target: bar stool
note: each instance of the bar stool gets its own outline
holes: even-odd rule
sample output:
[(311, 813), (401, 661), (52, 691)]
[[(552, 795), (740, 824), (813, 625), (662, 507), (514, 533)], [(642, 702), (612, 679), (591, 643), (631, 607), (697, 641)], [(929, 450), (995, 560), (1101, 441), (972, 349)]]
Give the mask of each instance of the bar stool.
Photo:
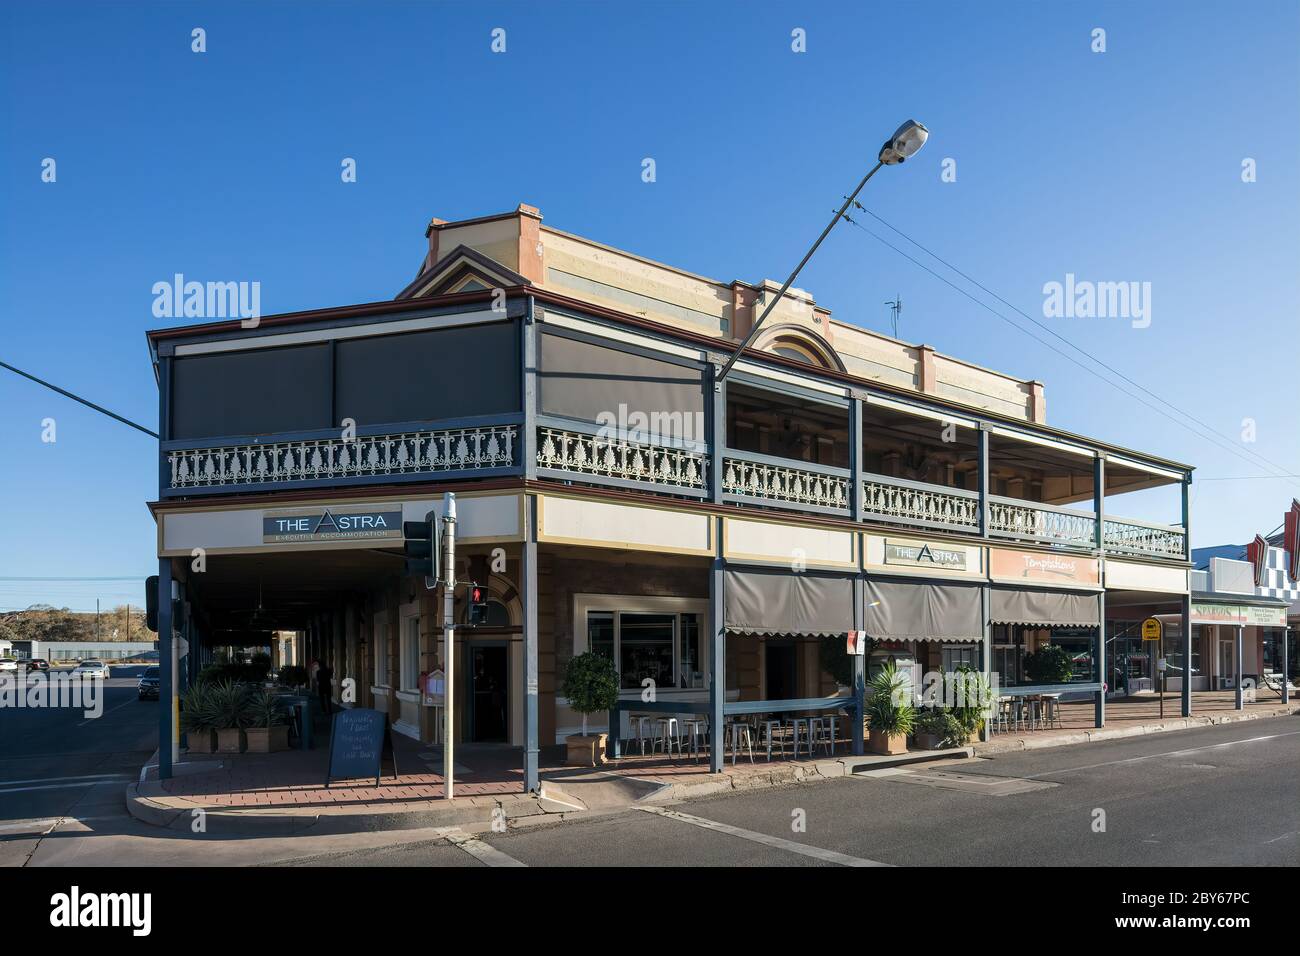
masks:
[(684, 735), (689, 738), (689, 747), (696, 763), (699, 759), (699, 740), (701, 736), (708, 742), (708, 720), (703, 718), (688, 718), (682, 722)]
[(760, 746), (766, 741), (766, 752), (768, 761), (772, 760), (773, 738), (774, 731), (780, 731), (779, 745), (781, 756), (786, 758), (786, 738), (784, 732), (784, 720), (779, 719), (767, 719), (760, 722), (759, 726), (760, 730), (759, 737)]
[(628, 714), (629, 730), (633, 733), (633, 738), (639, 742), (640, 751), (640, 755), (644, 756), (646, 751), (645, 748), (646, 742), (649, 736), (647, 727), (651, 718), (645, 715)]
[(1046, 695), (1043, 699), (1043, 706), (1044, 710), (1043, 719), (1049, 729), (1055, 727), (1063, 727), (1060, 715), (1060, 700), (1058, 695)]
[(793, 755), (794, 759), (798, 759), (800, 726), (804, 727), (805, 742), (808, 756), (812, 757), (812, 747), (811, 728), (809, 718), (801, 717), (793, 717), (787, 719), (792, 731)]
[(652, 755), (662, 746), (666, 755), (671, 757), (673, 743), (677, 746), (678, 757), (682, 756), (681, 742), (677, 717), (673, 717), (657, 718), (655, 722), (656, 730), (655, 738), (652, 743)]
[(733, 766), (736, 762), (738, 753), (742, 742), (748, 752), (751, 763), (754, 763), (751, 731), (748, 722), (736, 721), (729, 724), (727, 728), (731, 749)]
[(829, 756), (834, 756), (834, 747), (836, 732), (836, 716), (827, 715), (821, 717), (813, 718), (810, 724), (810, 755), (813, 748), (818, 745), (825, 747)]

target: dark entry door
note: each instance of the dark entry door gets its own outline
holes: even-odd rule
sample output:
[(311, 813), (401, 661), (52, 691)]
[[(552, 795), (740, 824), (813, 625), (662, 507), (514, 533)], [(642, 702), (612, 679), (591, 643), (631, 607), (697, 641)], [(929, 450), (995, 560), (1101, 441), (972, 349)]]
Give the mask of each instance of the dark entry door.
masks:
[(506, 645), (473, 646), (471, 660), (472, 738), (474, 742), (507, 742), (508, 736), (507, 703), (508, 659)]
[(786, 700), (797, 699), (796, 690), (796, 646), (791, 642), (774, 643), (769, 641), (766, 645), (765, 669), (766, 673), (766, 700)]

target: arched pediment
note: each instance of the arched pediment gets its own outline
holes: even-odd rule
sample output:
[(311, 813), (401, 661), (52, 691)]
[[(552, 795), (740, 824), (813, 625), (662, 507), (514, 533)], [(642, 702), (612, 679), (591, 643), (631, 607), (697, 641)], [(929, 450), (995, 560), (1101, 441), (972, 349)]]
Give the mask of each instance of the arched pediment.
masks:
[(826, 339), (817, 333), (801, 325), (787, 323), (767, 328), (755, 344), (755, 348), (806, 363), (813, 366), (842, 372), (846, 370), (836, 351)]

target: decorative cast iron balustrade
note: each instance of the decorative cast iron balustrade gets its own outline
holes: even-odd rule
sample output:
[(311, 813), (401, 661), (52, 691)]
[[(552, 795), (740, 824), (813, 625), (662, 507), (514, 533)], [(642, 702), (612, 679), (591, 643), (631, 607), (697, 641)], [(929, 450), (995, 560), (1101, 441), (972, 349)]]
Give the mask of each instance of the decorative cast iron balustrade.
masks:
[(1104, 545), (1107, 552), (1119, 552), (1147, 556), (1181, 559), (1186, 557), (1184, 529), (1178, 527), (1149, 525), (1126, 519), (1116, 519), (1106, 518), (1103, 523)]
[(779, 502), (788, 502), (826, 508), (847, 510), (849, 506), (849, 478), (819, 473), (797, 468), (728, 457), (724, 459), (722, 485), (724, 493)]
[(930, 526), (951, 527), (979, 531), (979, 495), (961, 493), (938, 486), (926, 487), (895, 482), (879, 476), (873, 476), (863, 481), (863, 516)]
[(264, 484), (507, 467), (515, 464), (518, 428), (515, 424), (486, 426), (356, 437), (350, 440), (332, 438), (260, 443), (208, 448), (167, 451), (172, 489)]
[(989, 532), (1001, 535), (1088, 548), (1095, 546), (1095, 517), (1090, 514), (1057, 509), (1031, 503), (989, 498)]
[(705, 453), (548, 427), (539, 427), (536, 462), (539, 467), (592, 476), (703, 490), (708, 486), (709, 455)]

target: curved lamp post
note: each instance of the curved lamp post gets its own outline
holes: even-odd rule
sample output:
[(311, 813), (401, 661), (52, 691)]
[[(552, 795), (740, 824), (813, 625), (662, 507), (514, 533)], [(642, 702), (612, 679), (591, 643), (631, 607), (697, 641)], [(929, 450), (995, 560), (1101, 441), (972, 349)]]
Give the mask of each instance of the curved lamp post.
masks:
[(877, 164), (867, 173), (814, 243), (754, 324), (745, 339), (728, 360), (715, 380), (715, 387), (722, 382), (743, 353), (753, 344), (762, 324), (796, 279), (803, 268), (835, 225), (845, 213), (867, 182), (882, 166), (901, 164), (916, 153), (926, 142), (929, 132), (925, 126), (913, 120), (908, 120), (883, 144), (879, 151)]

